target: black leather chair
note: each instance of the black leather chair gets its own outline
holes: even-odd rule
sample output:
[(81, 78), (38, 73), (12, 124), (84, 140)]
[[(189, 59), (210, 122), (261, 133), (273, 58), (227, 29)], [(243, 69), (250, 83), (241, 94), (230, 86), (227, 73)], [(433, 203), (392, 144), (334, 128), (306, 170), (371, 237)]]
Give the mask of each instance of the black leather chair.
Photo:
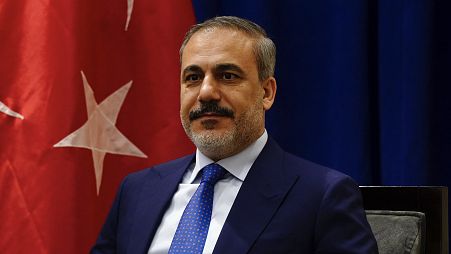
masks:
[(373, 186), (361, 186), (361, 191), (363, 196), (364, 206), (367, 212), (367, 217), (377, 240), (380, 254), (415, 253), (440, 254), (448, 254), (448, 192), (447, 187)]
[(425, 242), (426, 234), (425, 225), (425, 214), (420, 212), (404, 211), (376, 210), (367, 210), (367, 217), (378, 244), (379, 254), (403, 254), (407, 253), (412, 254), (425, 254)]

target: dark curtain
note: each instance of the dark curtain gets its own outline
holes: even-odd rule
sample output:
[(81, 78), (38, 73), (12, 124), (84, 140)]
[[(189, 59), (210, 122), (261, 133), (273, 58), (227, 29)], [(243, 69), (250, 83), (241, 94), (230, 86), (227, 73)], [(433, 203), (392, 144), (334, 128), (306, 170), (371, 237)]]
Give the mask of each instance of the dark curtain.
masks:
[(278, 91), (275, 104), (268, 114), (267, 127), (270, 134), (288, 151), (318, 163), (334, 168), (351, 176), (361, 185), (450, 185), (451, 177), (451, 2), (446, 0), (401, 0), (341, 1), (325, 0), (321, 1), (301, 0), (296, 1), (242, 0), (193, 0), (198, 22), (219, 15), (236, 15), (253, 20), (265, 28), (278, 47), (276, 78), (278, 82)]

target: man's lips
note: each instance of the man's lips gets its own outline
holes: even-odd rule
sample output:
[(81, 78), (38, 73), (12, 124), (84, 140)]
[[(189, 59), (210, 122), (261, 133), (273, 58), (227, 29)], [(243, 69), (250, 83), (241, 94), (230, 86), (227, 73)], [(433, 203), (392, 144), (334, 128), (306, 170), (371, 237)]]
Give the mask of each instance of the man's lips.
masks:
[(225, 117), (226, 116), (222, 114), (212, 113), (203, 113), (205, 114), (201, 114), (200, 117), (211, 116)]
[(230, 118), (230, 116), (222, 115), (224, 114), (210, 113), (205, 113), (203, 114), (202, 114), (197, 117), (193, 120), (205, 118), (222, 118), (226, 117)]

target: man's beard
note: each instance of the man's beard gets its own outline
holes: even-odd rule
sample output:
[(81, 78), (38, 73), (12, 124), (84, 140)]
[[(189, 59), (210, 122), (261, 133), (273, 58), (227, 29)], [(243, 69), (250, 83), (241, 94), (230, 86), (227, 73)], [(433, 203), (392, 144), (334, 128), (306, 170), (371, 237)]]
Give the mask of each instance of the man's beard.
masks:
[[(183, 127), (187, 135), (201, 152), (208, 156), (215, 156), (210, 159), (222, 159), (238, 153), (257, 139), (260, 135), (259, 131), (262, 126), (263, 128), (263, 114), (261, 105), (259, 109), (257, 106), (262, 104), (256, 103), (246, 111), (242, 113), (239, 117), (235, 117), (234, 113), (231, 109), (219, 107), (216, 101), (212, 101), (210, 102), (202, 103), (200, 109), (193, 110), (189, 113), (189, 117), (187, 120), (185, 117), (181, 116)], [(230, 117), (234, 124), (231, 128), (220, 134), (216, 133), (214, 128), (216, 124), (214, 120), (206, 120), (201, 123), (204, 129), (197, 133), (193, 132), (191, 128), (191, 122), (205, 113), (212, 113), (226, 117)]]

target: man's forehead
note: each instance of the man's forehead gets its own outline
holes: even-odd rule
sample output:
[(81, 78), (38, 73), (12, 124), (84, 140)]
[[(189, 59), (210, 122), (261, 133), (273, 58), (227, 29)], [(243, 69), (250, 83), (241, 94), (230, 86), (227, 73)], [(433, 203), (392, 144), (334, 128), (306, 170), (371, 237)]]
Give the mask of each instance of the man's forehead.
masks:
[[(200, 67), (194, 72), (206, 72), (209, 70), (216, 72), (231, 71), (235, 71), (243, 75), (258, 75), (258, 71), (254, 49), (254, 45), (255, 41), (241, 31), (228, 28), (217, 28), (209, 31), (199, 31), (194, 34), (189, 41), (184, 49), (181, 59), (181, 74), (182, 76), (193, 71), (193, 66)], [(192, 67), (187, 69), (188, 65)], [(230, 68), (233, 66), (238, 68)]]

